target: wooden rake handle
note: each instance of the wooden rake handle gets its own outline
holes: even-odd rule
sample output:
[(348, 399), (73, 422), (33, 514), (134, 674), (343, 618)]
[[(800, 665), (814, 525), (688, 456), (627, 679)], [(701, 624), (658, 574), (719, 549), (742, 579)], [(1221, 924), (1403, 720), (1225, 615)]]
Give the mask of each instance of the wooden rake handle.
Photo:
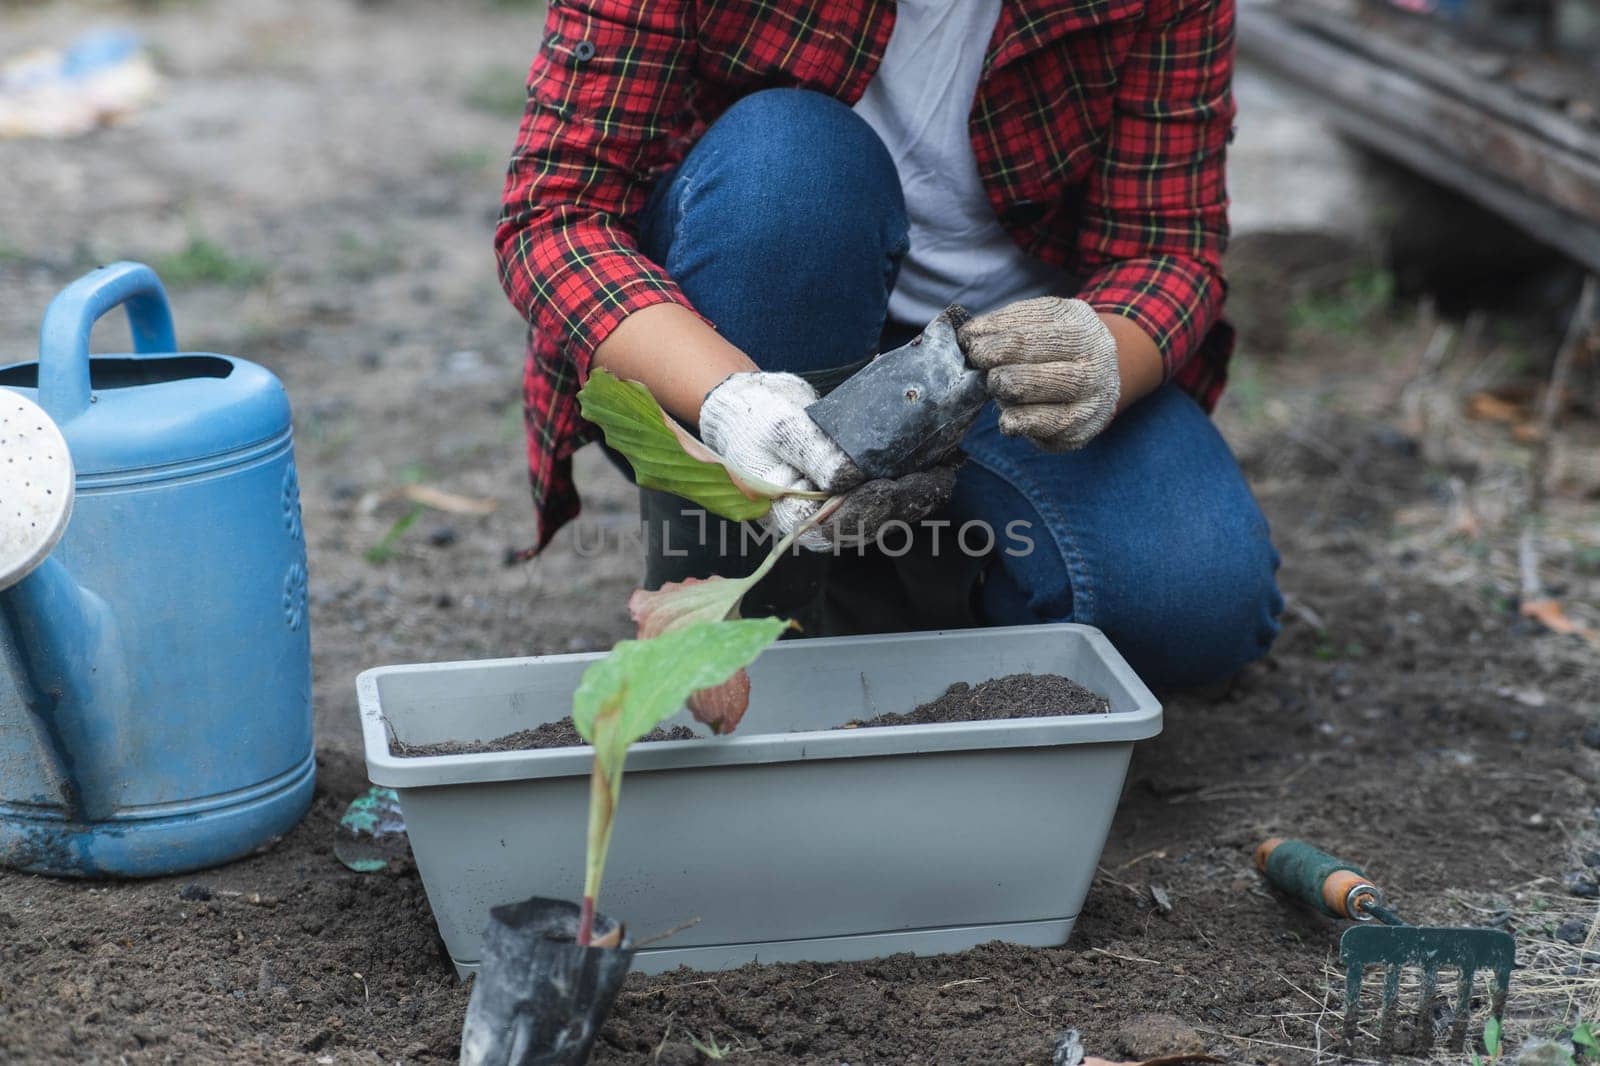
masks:
[(1329, 916), (1354, 921), (1370, 921), (1376, 916), (1366, 908), (1383, 905), (1382, 893), (1357, 865), (1345, 862), (1302, 841), (1275, 837), (1263, 841), (1255, 851), (1255, 862), (1258, 869), (1274, 887)]

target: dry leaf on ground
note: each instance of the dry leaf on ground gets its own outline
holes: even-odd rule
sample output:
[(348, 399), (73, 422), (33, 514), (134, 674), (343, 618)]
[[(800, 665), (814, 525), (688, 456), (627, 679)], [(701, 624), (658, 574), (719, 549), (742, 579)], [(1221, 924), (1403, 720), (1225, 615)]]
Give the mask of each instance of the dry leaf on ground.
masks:
[(1469, 418), (1485, 421), (1515, 423), (1527, 420), (1528, 414), (1521, 405), (1504, 399), (1489, 392), (1480, 391), (1468, 397), (1466, 403), (1466, 412)]
[(1112, 1058), (1095, 1058), (1091, 1055), (1083, 1061), (1083, 1066), (1179, 1066), (1183, 1063), (1222, 1063), (1222, 1059), (1215, 1055), (1164, 1055), (1159, 1058), (1148, 1058), (1139, 1061), (1127, 1060), (1112, 1060)]
[(1549, 598), (1540, 598), (1525, 601), (1521, 604), (1520, 614), (1537, 622), (1554, 633), (1565, 635), (1577, 634), (1592, 642), (1597, 638), (1595, 632), (1568, 616), (1559, 600)]
[(498, 500), (487, 498), (469, 497), (427, 485), (409, 485), (402, 490), (402, 495), (411, 502), (450, 514), (484, 516), (492, 513), (498, 508)]

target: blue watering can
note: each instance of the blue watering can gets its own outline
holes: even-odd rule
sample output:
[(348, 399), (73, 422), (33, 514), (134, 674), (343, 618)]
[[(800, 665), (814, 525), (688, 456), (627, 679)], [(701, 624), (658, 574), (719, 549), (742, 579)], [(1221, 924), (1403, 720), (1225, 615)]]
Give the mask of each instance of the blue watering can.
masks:
[[(305, 554), (287, 394), (272, 373), (247, 361), (212, 354), (178, 353), (166, 291), (148, 266), (125, 262), (97, 269), (58, 294), (43, 319), (39, 361), (0, 367), (0, 865), (61, 876), (153, 876), (215, 865), (249, 852), (295, 825), (309, 807), (314, 781)], [(120, 305), (128, 312), (135, 354), (89, 357), (89, 339), (95, 320)]]

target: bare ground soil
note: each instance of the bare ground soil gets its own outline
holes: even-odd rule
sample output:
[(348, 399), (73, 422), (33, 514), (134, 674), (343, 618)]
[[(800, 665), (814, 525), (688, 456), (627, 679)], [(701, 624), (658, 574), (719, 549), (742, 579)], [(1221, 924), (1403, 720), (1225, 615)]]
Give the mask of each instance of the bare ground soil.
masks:
[[(165, 98), (129, 124), (68, 142), (0, 142), (0, 361), (28, 358), (47, 298), (93, 263), (128, 257), (152, 261), (170, 278), (183, 344), (258, 359), (283, 377), (293, 398), (311, 569), (320, 783), (312, 815), (272, 848), (216, 872), (131, 884), (83, 884), (0, 872), (0, 1062), (415, 1062), (453, 1059), (467, 994), (446, 963), (415, 870), (357, 876), (331, 855), (336, 816), (363, 785), (352, 678), (368, 665), (603, 648), (629, 630), (623, 606), (639, 562), (627, 549), (579, 559), (570, 531), (534, 564), (506, 568), (505, 551), (530, 542), (517, 398), (522, 329), (498, 293), (488, 241), (521, 73), (538, 39), (539, 12), (517, 4), (194, 3), (3, 5), (7, 48), (62, 41), (87, 20), (130, 21), (145, 32), (169, 78)], [(1511, 923), (1522, 945), (1509, 1026), (1513, 1041), (1600, 1017), (1596, 904), (1564, 887), (1596, 839), (1596, 756), (1582, 732), (1600, 713), (1600, 658), (1583, 636), (1554, 634), (1517, 613), (1528, 450), (1503, 420), (1463, 418), (1464, 400), (1491, 387), (1515, 405), (1546, 364), (1552, 323), (1497, 315), (1465, 329), (1388, 296), (1359, 249), (1296, 234), (1237, 242), (1234, 303), (1246, 343), (1220, 417), (1272, 521), (1291, 605), (1275, 652), (1225, 687), (1168, 696), (1166, 732), (1140, 747), (1096, 885), (1066, 949), (988, 947), (953, 957), (632, 977), (595, 1058), (602, 1063), (699, 1062), (712, 1041), (739, 1062), (1046, 1063), (1054, 1036), (1076, 1026), (1094, 1054), (1148, 1054), (1151, 1011), (1176, 1017), (1177, 1036), (1239, 1062), (1320, 1062), (1337, 1028), (1336, 927), (1272, 897), (1250, 870), (1250, 849), (1265, 834), (1296, 833), (1363, 862), (1414, 921)], [(1590, 475), (1595, 413), (1576, 408), (1554, 458), (1559, 484), (1532, 536), (1543, 582), (1578, 623), (1600, 629), (1600, 537)], [(632, 491), (594, 454), (580, 463), (590, 521), (617, 532), (633, 521)], [(403, 490), (421, 483), (498, 505), (486, 516), (418, 509)], [(102, 346), (126, 344), (120, 323), (106, 325)]]

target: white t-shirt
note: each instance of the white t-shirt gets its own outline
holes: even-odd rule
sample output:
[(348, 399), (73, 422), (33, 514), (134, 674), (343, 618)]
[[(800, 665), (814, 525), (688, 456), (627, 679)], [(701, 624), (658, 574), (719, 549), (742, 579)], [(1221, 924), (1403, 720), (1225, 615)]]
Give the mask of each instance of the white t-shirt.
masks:
[(897, 0), (895, 25), (878, 71), (854, 109), (886, 144), (897, 168), (908, 210), (910, 243), (889, 302), (891, 320), (921, 326), (953, 302), (976, 315), (1022, 298), (1064, 292), (1064, 272), (1024, 253), (998, 224), (980, 180), (969, 134), (968, 122), (986, 50), (999, 16), (1001, 0)]

